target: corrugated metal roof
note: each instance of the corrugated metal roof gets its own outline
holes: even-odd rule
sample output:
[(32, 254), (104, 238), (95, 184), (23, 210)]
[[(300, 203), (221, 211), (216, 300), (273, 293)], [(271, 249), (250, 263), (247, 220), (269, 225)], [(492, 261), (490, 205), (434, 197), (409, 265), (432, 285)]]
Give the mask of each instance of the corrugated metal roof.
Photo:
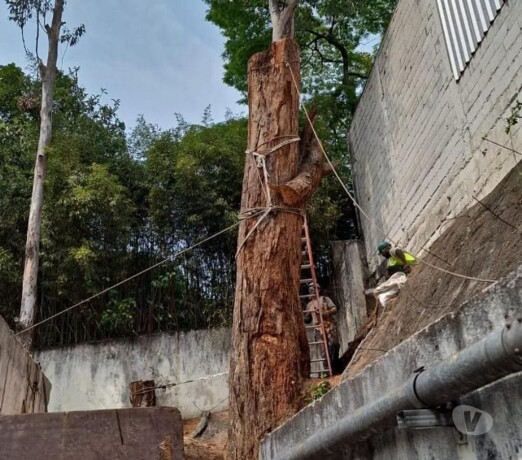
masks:
[(451, 66), (455, 79), (459, 80), (461, 74), (482, 40), (501, 7), (503, 6), (505, 0), (437, 0), (437, 4), (447, 49)]

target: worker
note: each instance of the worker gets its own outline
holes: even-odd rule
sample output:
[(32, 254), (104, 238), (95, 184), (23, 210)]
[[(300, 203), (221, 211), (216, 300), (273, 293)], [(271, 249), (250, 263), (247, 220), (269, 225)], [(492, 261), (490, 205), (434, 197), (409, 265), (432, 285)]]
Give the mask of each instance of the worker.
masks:
[(412, 254), (397, 247), (393, 247), (389, 242), (383, 241), (378, 246), (378, 251), (380, 255), (388, 259), (387, 268), (388, 275), (392, 275), (397, 272), (410, 273), (412, 266), (416, 264), (416, 258)]
[[(319, 305), (321, 306), (321, 316), (319, 313), (319, 309), (317, 305), (317, 298), (313, 298), (307, 305), (307, 310), (314, 310), (313, 315), (313, 324), (316, 326), (314, 330), (315, 340), (317, 341), (322, 340), (321, 317), (326, 337), (331, 366), (334, 373), (336, 373), (338, 365), (339, 341), (337, 327), (335, 321), (335, 315), (337, 312), (337, 308), (329, 296), (319, 296)], [(316, 295), (316, 287), (312, 281), (308, 286), (310, 295)]]

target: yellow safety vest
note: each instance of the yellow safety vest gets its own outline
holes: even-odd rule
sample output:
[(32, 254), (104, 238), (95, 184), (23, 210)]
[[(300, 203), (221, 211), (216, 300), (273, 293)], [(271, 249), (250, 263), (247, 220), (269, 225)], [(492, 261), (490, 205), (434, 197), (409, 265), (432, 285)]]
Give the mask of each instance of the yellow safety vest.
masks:
[(416, 262), (416, 258), (412, 255), (409, 253), (405, 251), (403, 251), (406, 260), (406, 264), (404, 264), (400, 258), (396, 256), (391, 255), (389, 259), (388, 260), (388, 267), (400, 266), (405, 265), (407, 266), (412, 265)]

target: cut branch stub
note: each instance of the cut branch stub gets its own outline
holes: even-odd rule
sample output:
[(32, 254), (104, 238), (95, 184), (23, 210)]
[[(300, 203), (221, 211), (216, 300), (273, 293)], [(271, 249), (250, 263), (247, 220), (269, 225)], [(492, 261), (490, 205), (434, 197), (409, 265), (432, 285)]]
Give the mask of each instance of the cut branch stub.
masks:
[(151, 407), (156, 406), (155, 384), (154, 380), (148, 380), (144, 381), (140, 380), (141, 381), (135, 381), (130, 383), (130, 402), (132, 407)]
[[(325, 167), (321, 148), (310, 123), (307, 121), (301, 135), (301, 144), (300, 161), (298, 167), (297, 175), (287, 182), (280, 184), (269, 184), (271, 190), (279, 194), (284, 204), (293, 207), (302, 207), (312, 196), (319, 185), (321, 180), (329, 171)], [(316, 107), (310, 109), (309, 117), (312, 124), (316, 115)]]

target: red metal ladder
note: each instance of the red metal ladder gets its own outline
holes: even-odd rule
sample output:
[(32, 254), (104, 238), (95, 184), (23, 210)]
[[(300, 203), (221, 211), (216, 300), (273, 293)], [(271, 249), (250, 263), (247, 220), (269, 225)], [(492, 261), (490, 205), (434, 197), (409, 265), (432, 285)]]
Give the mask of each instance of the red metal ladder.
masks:
[[(322, 308), (317, 308), (318, 312), (313, 309), (304, 308), (303, 315), (312, 314), (312, 325), (305, 325), (310, 348), (311, 374), (322, 374), (327, 373), (330, 377), (332, 373), (331, 359), (329, 355), (328, 346), (324, 325), (322, 312)], [(301, 241), (302, 249), (301, 276), (300, 283), (308, 288), (310, 282), (315, 286), (315, 294), (310, 294), (300, 295), (300, 299), (305, 300), (307, 304), (311, 299), (315, 299), (317, 307), (321, 301), (312, 252), (312, 248), (306, 214), (303, 212), (303, 229)], [(323, 352), (321, 358), (313, 358), (313, 353), (314, 347), (323, 347)], [(321, 363), (324, 365), (318, 370), (312, 370), (313, 363)], [(320, 334), (319, 339), (314, 332), (309, 333), (309, 330), (319, 330)]]

